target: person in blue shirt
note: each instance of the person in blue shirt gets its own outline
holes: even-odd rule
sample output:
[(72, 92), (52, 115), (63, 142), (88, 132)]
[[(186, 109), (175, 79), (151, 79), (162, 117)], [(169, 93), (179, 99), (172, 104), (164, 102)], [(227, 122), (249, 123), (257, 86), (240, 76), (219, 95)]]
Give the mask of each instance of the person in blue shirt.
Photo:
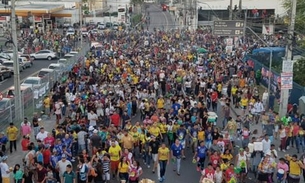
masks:
[(172, 161), (174, 164), (174, 172), (175, 170), (180, 177), (181, 158), (185, 159), (184, 153), (184, 149), (182, 145), (179, 140), (180, 139), (176, 139), (174, 144), (172, 144), (171, 149), (171, 153)]
[(71, 161), (72, 160), (72, 156), (71, 149), (69, 148), (65, 145), (63, 145), (62, 148), (62, 153), (60, 154), (65, 154), (67, 158), (67, 160)]
[(197, 171), (201, 171), (200, 170), (202, 171), (204, 169), (204, 165), (207, 154), (208, 149), (205, 145), (204, 141), (201, 141), (199, 147), (198, 145), (197, 150), (194, 155), (193, 160), (194, 158), (197, 162)]
[(207, 127), (209, 128), (205, 131), (205, 135), (206, 145), (209, 149), (210, 148), (212, 144), (212, 131), (211, 127)]
[(54, 146), (54, 150), (55, 148), (56, 150), (59, 154), (60, 155), (61, 155), (63, 147), (63, 145), (61, 139), (57, 139)]
[(183, 148), (185, 148), (185, 138), (187, 134), (187, 130), (185, 129), (184, 125), (180, 125), (180, 127), (177, 131), (177, 133), (176, 131), (177, 138), (180, 142)]
[(181, 106), (180, 105), (176, 100), (172, 106), (173, 111), (174, 115), (178, 115), (178, 112)]
[(67, 148), (71, 148), (72, 144), (72, 138), (68, 135), (70, 134), (66, 134), (64, 138), (62, 140), (62, 144), (66, 146)]

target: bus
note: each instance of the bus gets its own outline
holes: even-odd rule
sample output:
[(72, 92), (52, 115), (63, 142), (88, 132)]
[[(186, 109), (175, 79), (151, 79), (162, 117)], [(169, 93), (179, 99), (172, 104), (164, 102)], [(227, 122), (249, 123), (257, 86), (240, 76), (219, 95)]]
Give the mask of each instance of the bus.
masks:
[(118, 17), (117, 21), (120, 23), (125, 23), (126, 21), (126, 8), (124, 7), (118, 7)]

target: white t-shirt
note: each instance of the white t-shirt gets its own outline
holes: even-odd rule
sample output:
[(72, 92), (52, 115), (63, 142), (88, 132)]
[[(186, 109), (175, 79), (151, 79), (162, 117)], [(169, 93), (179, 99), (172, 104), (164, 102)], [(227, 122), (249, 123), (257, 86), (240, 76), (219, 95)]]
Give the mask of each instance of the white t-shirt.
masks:
[(88, 118), (90, 127), (91, 126), (96, 126), (96, 121), (98, 118), (97, 114), (93, 113), (94, 114), (88, 113)]
[[(5, 178), (9, 178), (10, 176), (9, 167), (7, 164), (8, 163), (5, 163), (1, 162), (0, 164), (1, 172), (1, 176)], [(9, 173), (7, 173), (8, 171)]]
[(61, 159), (60, 161), (58, 161), (59, 172), (60, 176), (63, 176), (63, 174), (66, 170), (67, 165), (70, 165), (68, 164), (72, 165), (70, 161), (66, 160), (65, 161), (64, 163)]
[(43, 133), (39, 132), (36, 137), (37, 140), (41, 140), (43, 143), (44, 140), (47, 136), (48, 132), (44, 131)]

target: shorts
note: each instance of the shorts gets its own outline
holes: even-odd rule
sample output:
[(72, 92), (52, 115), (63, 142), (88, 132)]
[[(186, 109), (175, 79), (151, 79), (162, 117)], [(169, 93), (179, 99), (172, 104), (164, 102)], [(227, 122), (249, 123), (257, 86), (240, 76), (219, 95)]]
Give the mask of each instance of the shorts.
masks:
[(56, 114), (56, 120), (61, 120), (61, 114)]
[(119, 160), (117, 161), (111, 161), (111, 170), (113, 170), (113, 171), (118, 169), (118, 166), (120, 161)]
[(267, 173), (259, 173), (258, 176), (258, 180), (261, 181), (269, 181), (269, 174)]
[(158, 154), (152, 154), (152, 158), (155, 163), (157, 160), (157, 158)]

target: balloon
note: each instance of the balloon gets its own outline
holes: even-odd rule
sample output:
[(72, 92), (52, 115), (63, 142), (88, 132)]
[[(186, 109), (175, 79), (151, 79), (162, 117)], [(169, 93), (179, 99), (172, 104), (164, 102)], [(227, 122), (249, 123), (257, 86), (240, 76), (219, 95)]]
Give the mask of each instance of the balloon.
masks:
[(241, 172), (241, 168), (237, 167), (234, 167), (234, 172), (238, 174)]

